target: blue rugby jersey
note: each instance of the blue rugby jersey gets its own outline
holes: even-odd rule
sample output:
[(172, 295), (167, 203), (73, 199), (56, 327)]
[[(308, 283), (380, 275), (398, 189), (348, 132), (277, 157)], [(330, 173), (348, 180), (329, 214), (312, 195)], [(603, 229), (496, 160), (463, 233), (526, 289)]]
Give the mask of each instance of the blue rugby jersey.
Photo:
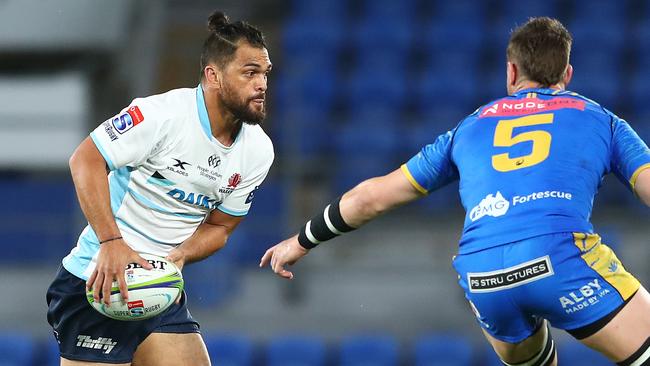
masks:
[(452, 130), (440, 136), (402, 166), (402, 170), (416, 188), (425, 194), (459, 178), (459, 192), (466, 214), (459, 252), (464, 254), (540, 235), (561, 232), (593, 232), (590, 220), (594, 197), (605, 175), (612, 172), (629, 187), (633, 187), (637, 176), (641, 171), (650, 167), (650, 150), (627, 123), (595, 102), (573, 92), (548, 89), (527, 89), (485, 105), (463, 120)]

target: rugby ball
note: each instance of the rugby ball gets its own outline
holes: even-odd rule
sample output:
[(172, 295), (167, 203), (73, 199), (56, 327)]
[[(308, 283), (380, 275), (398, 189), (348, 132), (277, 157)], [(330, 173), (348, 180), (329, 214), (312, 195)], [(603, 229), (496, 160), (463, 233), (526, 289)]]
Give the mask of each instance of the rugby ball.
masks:
[(148, 319), (160, 314), (172, 305), (182, 294), (184, 283), (181, 272), (175, 264), (161, 257), (145, 254), (140, 254), (154, 267), (150, 270), (144, 269), (139, 264), (131, 263), (125, 268), (125, 278), (128, 290), (129, 300), (125, 303), (119, 291), (117, 280), (113, 282), (110, 297), (111, 305), (107, 306), (102, 302), (95, 302), (92, 290), (86, 293), (87, 300), (94, 309), (106, 316), (113, 319), (125, 321), (135, 321)]

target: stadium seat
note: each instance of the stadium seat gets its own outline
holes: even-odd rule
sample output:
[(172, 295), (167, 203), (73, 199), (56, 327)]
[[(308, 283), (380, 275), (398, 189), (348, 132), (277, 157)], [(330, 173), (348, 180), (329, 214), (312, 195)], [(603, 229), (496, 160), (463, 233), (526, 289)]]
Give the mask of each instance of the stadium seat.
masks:
[(403, 0), (399, 1), (389, 0), (364, 0), (361, 6), (361, 16), (364, 18), (373, 18), (382, 20), (391, 19), (397, 19), (411, 22), (417, 17), (418, 4), (417, 0)]
[(447, 1), (441, 0), (435, 2), (433, 17), (434, 21), (441, 20), (446, 20), (450, 22), (457, 22), (463, 24), (482, 24), (487, 17), (485, 5), (485, 2), (479, 2), (471, 0), (461, 0)]
[(305, 18), (310, 20), (323, 19), (335, 20), (340, 19), (346, 19), (349, 13), (348, 1), (344, 0), (331, 0), (327, 1), (313, 0), (293, 0), (291, 6), (291, 17), (295, 19), (298, 18)]
[(369, 105), (380, 105), (398, 112), (404, 107), (408, 94), (406, 75), (402, 73), (404, 70), (395, 70), (395, 72), (389, 73), (379, 70), (358, 70), (353, 72), (351, 77), (344, 81), (344, 100), (349, 108), (364, 108)]
[(373, 177), (387, 174), (399, 167), (399, 162), (391, 156), (373, 154), (373, 155), (354, 156), (351, 158), (337, 160), (335, 166), (332, 176), (332, 183), (331, 190), (332, 194), (340, 194), (354, 187), (362, 181)]
[(277, 95), (277, 104), (279, 109), (278, 114), (289, 114), (298, 109), (299, 111), (307, 109), (311, 112), (315, 112), (319, 114), (329, 113), (332, 108), (335, 101), (336, 93), (336, 73), (331, 67), (324, 66), (319, 70), (312, 69), (313, 64), (309, 65), (310, 70), (302, 70), (302, 73), (295, 69), (292, 73), (287, 72), (282, 75), (279, 80), (275, 90)]
[(597, 1), (585, 0), (573, 0), (573, 20), (579, 20), (592, 21), (594, 25), (598, 25), (598, 20), (607, 19), (608, 27), (602, 27), (616, 29), (615, 25), (624, 25), (627, 19), (630, 1), (626, 0), (601, 0)]
[(283, 49), (288, 56), (287, 62), (307, 51), (324, 50), (328, 52), (335, 52), (342, 46), (346, 36), (344, 25), (339, 21), (320, 18), (315, 19), (305, 18), (294, 18), (285, 23), (282, 32), (282, 39)]
[(354, 26), (350, 35), (353, 42), (351, 47), (361, 53), (368, 52), (369, 50), (386, 48), (398, 53), (404, 54), (410, 51), (414, 40), (415, 30), (412, 22), (405, 20), (393, 18), (386, 19), (382, 18), (368, 18), (362, 20)]
[(239, 282), (238, 277), (234, 270), (235, 260), (234, 253), (238, 248), (230, 242), (226, 247), (215, 254), (199, 262), (188, 264), (183, 269), (183, 275), (185, 283), (185, 288), (189, 303), (193, 306), (205, 308), (213, 307), (218, 305), (223, 301), (229, 298), (238, 287)]
[(286, 336), (276, 337), (270, 341), (267, 347), (266, 358), (266, 366), (324, 366), (326, 363), (326, 349), (324, 341), (318, 337), (291, 335), (293, 336)]
[(473, 351), (472, 344), (463, 336), (452, 334), (435, 333), (423, 336), (416, 340), (413, 350), (414, 366), (471, 366), (473, 359)]
[(465, 22), (459, 22), (452, 19), (432, 20), (424, 29), (420, 36), (420, 41), (424, 48), (433, 52), (427, 52), (427, 55), (438, 57), (452, 51), (457, 53), (461, 51), (468, 61), (474, 61), (478, 60), (477, 55), (482, 45), (485, 35), (485, 30), (482, 22), (473, 23)]
[(393, 338), (389, 336), (375, 335), (358, 335), (348, 337), (342, 340), (340, 346), (340, 359), (339, 366), (397, 366), (399, 361), (398, 346), (397, 341)]
[(36, 345), (31, 336), (18, 332), (7, 332), (0, 334), (0, 364), (4, 366), (31, 366), (34, 361), (34, 356), (37, 354), (36, 349)]
[(56, 341), (53, 337), (48, 337), (43, 346), (45, 347), (45, 352), (40, 356), (42, 356), (41, 360), (36, 361), (39, 366), (41, 361), (43, 366), (60, 366), (60, 355), (58, 345)]
[(254, 346), (252, 341), (246, 336), (231, 334), (226, 334), (214, 335), (204, 334), (204, 340), (209, 353), (212, 365), (217, 366), (249, 366), (253, 365), (253, 356)]
[(501, 10), (504, 18), (513, 20), (516, 19), (542, 16), (557, 17), (558, 13), (558, 4), (557, 0), (547, 0), (543, 1), (531, 0), (519, 0), (515, 2), (507, 1), (501, 1)]
[(601, 366), (611, 366), (613, 363), (597, 352), (588, 348), (577, 341), (573, 340), (569, 340), (558, 344), (558, 365), (578, 365)]
[[(415, 87), (416, 92), (415, 103), (417, 107), (417, 111), (422, 114), (431, 114), (440, 109), (444, 110), (455, 109), (462, 111), (461, 113), (470, 114), (475, 107), (475, 102), (481, 98), (478, 94), (478, 76), (473, 68), (469, 68), (465, 70), (459, 70), (455, 72), (446, 70), (441, 68), (428, 69), (418, 80)], [(446, 121), (450, 124), (458, 121)]]

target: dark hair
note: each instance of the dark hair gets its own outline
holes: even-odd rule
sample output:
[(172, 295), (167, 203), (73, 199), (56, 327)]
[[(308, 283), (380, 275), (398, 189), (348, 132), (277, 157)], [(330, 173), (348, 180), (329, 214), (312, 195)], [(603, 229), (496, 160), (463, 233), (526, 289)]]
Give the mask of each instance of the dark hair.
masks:
[(260, 48), (266, 48), (264, 37), (260, 30), (244, 21), (239, 21), (230, 23), (229, 19), (223, 12), (215, 11), (208, 19), (208, 30), (210, 34), (204, 43), (200, 60), (201, 74), (209, 62), (214, 62), (221, 68), (228, 64), (233, 58), (238, 46), (238, 42), (242, 39), (252, 46)]
[(529, 80), (537, 82), (546, 88), (561, 81), (568, 65), (572, 42), (572, 38), (569, 32), (558, 20), (547, 17), (530, 18), (524, 25), (517, 28), (512, 32), (507, 49), (507, 57), (509, 61), (515, 63)]

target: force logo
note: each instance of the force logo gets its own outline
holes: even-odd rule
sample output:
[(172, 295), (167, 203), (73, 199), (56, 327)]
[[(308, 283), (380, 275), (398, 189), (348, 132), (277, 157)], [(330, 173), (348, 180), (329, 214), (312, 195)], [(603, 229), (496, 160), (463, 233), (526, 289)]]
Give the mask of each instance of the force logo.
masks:
[(563, 296), (558, 299), (562, 307), (568, 315), (569, 314), (574, 313), (599, 302), (599, 299), (610, 293), (610, 290), (606, 288), (603, 289), (597, 278), (590, 282), (589, 282), (575, 291), (570, 292), (567, 296)]
[(80, 347), (92, 349), (103, 350), (105, 354), (109, 354), (117, 344), (117, 342), (113, 342), (112, 338), (98, 337), (97, 339), (93, 339), (89, 336), (85, 335), (78, 335), (77, 339), (78, 341), (76, 345), (78, 347)]

